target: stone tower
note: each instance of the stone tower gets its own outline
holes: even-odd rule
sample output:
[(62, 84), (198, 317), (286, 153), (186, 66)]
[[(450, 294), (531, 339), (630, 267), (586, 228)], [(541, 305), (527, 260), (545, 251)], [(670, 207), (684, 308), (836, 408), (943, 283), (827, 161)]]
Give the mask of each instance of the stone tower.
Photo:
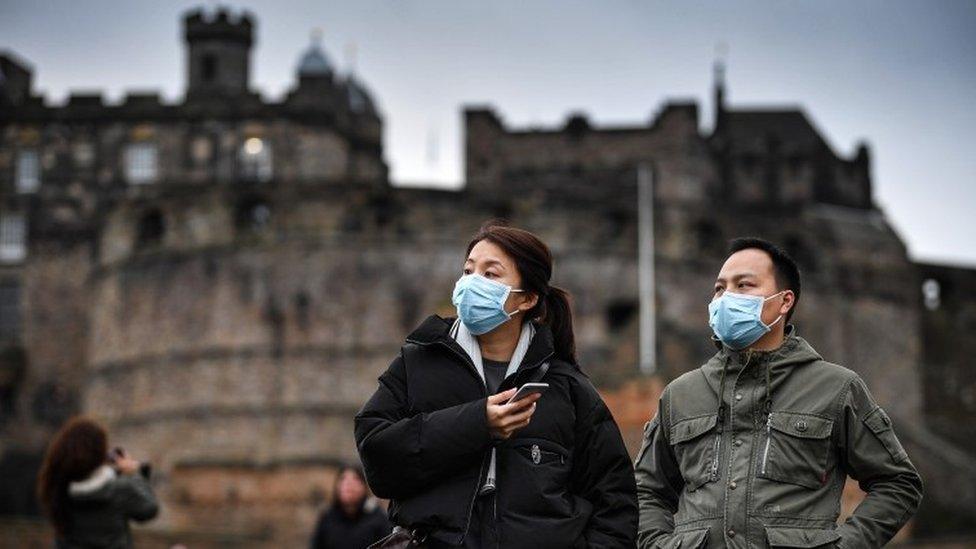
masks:
[(190, 12), (184, 17), (184, 34), (187, 45), (187, 84), (186, 95), (188, 99), (239, 96), (248, 93), (250, 54), (253, 38), (254, 23), (251, 16), (245, 12), (235, 17), (223, 8), (209, 15), (201, 10)]

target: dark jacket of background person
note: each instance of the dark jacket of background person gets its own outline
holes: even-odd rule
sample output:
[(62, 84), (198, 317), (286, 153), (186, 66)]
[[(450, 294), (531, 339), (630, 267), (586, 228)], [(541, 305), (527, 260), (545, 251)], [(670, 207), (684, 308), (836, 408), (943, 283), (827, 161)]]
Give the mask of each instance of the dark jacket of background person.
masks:
[(375, 501), (367, 500), (363, 505), (358, 514), (351, 516), (345, 513), (340, 505), (333, 505), (321, 515), (317, 523), (310, 545), (310, 549), (363, 549), (375, 542), (390, 534), (392, 526), (384, 510), (375, 504)]
[(431, 316), (408, 337), (399, 355), (379, 380), (379, 388), (355, 418), (355, 435), (369, 485), (377, 496), (391, 499), (390, 516), (397, 525), (428, 531), (430, 538), (449, 545), (459, 545), (468, 528), (474, 499), (482, 485), (492, 444), (497, 448), (496, 511), (500, 548), (549, 547), (565, 549), (577, 547), (634, 547), (637, 524), (636, 490), (631, 461), (610, 411), (579, 367), (555, 357), (550, 329), (540, 324), (518, 371), (502, 383), (499, 392), (531, 380), (542, 364), (550, 363), (543, 381), (551, 386), (538, 403), (530, 424), (505, 440), (493, 440), (486, 419), (486, 387), (468, 356), (449, 334), (453, 320)]
[(117, 475), (109, 465), (98, 468), (87, 480), (71, 484), (68, 494), (68, 516), (67, 529), (57, 543), (59, 549), (91, 548), (124, 549), (133, 547), (129, 520), (144, 521), (154, 518), (158, 512), (158, 505), (147, 478), (140, 474), (126, 475)]

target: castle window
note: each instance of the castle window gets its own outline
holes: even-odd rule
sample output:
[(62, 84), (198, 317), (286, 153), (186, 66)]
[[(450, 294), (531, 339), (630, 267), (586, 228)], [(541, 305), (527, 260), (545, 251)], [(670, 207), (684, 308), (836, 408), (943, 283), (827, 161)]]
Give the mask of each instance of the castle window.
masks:
[(12, 279), (0, 280), (0, 340), (5, 341), (15, 340), (19, 338), (21, 327), (20, 302), (21, 302), (21, 287), (19, 281)]
[(263, 199), (256, 197), (250, 197), (240, 202), (237, 207), (235, 219), (237, 230), (244, 232), (250, 231), (258, 232), (268, 227), (271, 221), (272, 213), (270, 205)]
[(156, 208), (145, 213), (139, 221), (137, 228), (137, 246), (141, 248), (157, 245), (162, 241), (165, 231), (165, 222), (162, 213)]
[(86, 168), (91, 167), (94, 162), (95, 156), (95, 148), (93, 144), (89, 142), (80, 142), (75, 144), (72, 151), (74, 163), (79, 167)]
[(797, 154), (789, 156), (788, 163), (791, 174), (795, 176), (799, 175), (802, 171), (804, 167), (804, 158)]
[(364, 112), (366, 109), (366, 99), (363, 92), (354, 85), (356, 84), (350, 84), (349, 93), (348, 95), (350, 108), (353, 112), (360, 113)]
[(744, 154), (741, 158), (741, 164), (744, 171), (749, 174), (753, 174), (756, 170), (759, 163), (759, 159), (757, 155), (753, 154)]
[(817, 268), (817, 263), (813, 252), (803, 239), (795, 235), (791, 235), (786, 238), (784, 242), (784, 247), (786, 251), (796, 262), (802, 271), (815, 272)]
[(212, 82), (216, 80), (217, 66), (217, 60), (215, 55), (211, 54), (203, 55), (202, 64), (202, 77), (204, 82)]
[(23, 193), (32, 193), (36, 191), (40, 183), (40, 170), (39, 157), (36, 150), (21, 150), (17, 156), (16, 177), (16, 187), (18, 192)]
[(213, 153), (213, 141), (208, 137), (201, 136), (194, 139), (191, 144), (190, 151), (191, 157), (194, 163), (199, 166), (204, 166), (212, 159)]
[(722, 253), (724, 249), (724, 241), (722, 235), (722, 231), (716, 223), (707, 219), (703, 219), (694, 224), (694, 234), (696, 247), (700, 251), (714, 256)]
[(931, 311), (937, 310), (941, 304), (941, 286), (937, 280), (933, 279), (926, 279), (922, 285), (922, 291), (925, 308)]
[(244, 180), (261, 182), (270, 180), (272, 176), (272, 155), (270, 145), (263, 139), (256, 137), (251, 137), (246, 139), (240, 150), (240, 160), (241, 176)]
[(0, 213), (0, 262), (7, 263), (17, 263), (23, 261), (26, 256), (26, 224), (24, 215), (19, 213), (8, 212)]
[(637, 302), (632, 300), (617, 300), (612, 302), (607, 306), (606, 313), (606, 323), (611, 332), (619, 332), (629, 325), (638, 314), (639, 306)]
[(146, 184), (155, 182), (158, 176), (158, 168), (157, 149), (155, 145), (151, 143), (132, 143), (126, 148), (124, 161), (125, 165), (125, 178), (131, 184)]

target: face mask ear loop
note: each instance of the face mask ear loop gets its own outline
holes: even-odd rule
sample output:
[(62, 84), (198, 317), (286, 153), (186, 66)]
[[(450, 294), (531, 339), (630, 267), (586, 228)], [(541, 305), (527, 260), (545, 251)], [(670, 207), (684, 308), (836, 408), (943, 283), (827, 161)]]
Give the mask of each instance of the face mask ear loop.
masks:
[[(517, 308), (512, 312), (510, 313), (506, 311), (505, 312), (509, 319), (511, 319), (513, 315), (523, 312)], [(512, 293), (523, 293), (527, 291), (523, 289), (518, 289), (510, 288), (509, 290), (509, 294)], [(506, 299), (507, 301), (507, 297), (506, 295)]]
[[(768, 325), (765, 325), (768, 331), (770, 329), (781, 320), (782, 320), (784, 315), (780, 314), (773, 322)], [(764, 299), (764, 302), (777, 296), (785, 293), (788, 290), (783, 290), (769, 297)], [(761, 318), (760, 321), (761, 323)]]

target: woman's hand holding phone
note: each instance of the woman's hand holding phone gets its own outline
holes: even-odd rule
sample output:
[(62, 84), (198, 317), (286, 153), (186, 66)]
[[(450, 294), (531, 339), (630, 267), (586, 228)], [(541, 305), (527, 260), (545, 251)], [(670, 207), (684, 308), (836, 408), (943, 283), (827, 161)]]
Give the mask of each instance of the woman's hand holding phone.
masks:
[(486, 415), (490, 431), (494, 437), (501, 439), (508, 439), (513, 433), (529, 424), (536, 407), (535, 403), (542, 395), (537, 393), (513, 402), (507, 402), (515, 394), (517, 389), (513, 388), (488, 397), (486, 407)]

